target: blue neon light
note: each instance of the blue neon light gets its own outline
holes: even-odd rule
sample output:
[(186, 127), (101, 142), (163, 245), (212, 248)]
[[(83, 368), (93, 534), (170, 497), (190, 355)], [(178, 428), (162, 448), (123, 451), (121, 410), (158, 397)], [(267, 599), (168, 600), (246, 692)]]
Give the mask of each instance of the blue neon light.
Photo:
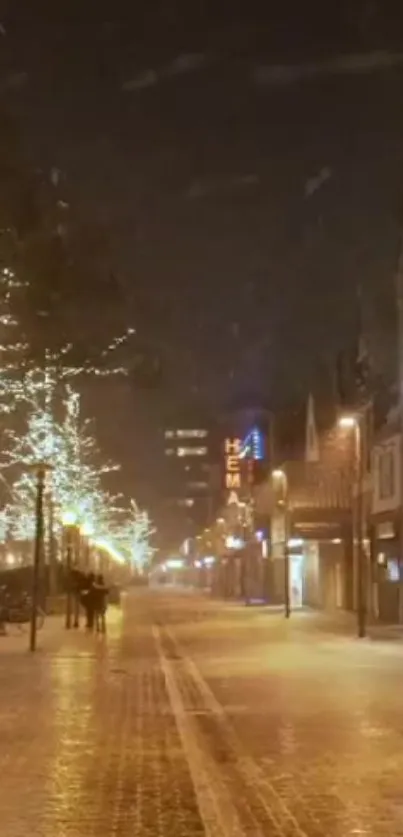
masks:
[(258, 427), (253, 427), (247, 435), (242, 443), (241, 452), (241, 457), (249, 457), (255, 460), (260, 460), (264, 459), (264, 443), (263, 436)]

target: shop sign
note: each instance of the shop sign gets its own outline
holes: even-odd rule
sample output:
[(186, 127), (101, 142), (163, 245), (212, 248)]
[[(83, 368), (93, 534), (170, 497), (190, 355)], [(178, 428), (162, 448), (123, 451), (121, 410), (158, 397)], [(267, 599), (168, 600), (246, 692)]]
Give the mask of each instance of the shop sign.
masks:
[(238, 438), (227, 438), (225, 441), (225, 485), (227, 489), (232, 490), (240, 489), (241, 485), (240, 453), (241, 451), (241, 440)]

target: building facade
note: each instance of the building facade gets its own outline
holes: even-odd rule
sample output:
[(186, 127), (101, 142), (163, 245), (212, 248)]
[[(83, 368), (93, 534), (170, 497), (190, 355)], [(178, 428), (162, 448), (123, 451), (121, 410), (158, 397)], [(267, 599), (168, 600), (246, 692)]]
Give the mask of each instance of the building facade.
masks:
[[(259, 538), (255, 537), (255, 528), (258, 522), (253, 510), (253, 497), (254, 487), (268, 468), (268, 414), (263, 410), (243, 407), (226, 413), (220, 424), (220, 464), (221, 484), (219, 517), (214, 521), (213, 530), (207, 533), (202, 548), (210, 549), (213, 544), (216, 565), (215, 584), (217, 592), (228, 598), (240, 598), (250, 601), (266, 600), (265, 590), (267, 586), (262, 561), (262, 542), (266, 540), (264, 532), (260, 530), (261, 520), (259, 524)], [(268, 515), (265, 520), (268, 526)]]
[(282, 467), (287, 483), (286, 492), (278, 479), (273, 481), (271, 496), (270, 558), (272, 567), (271, 600), (275, 603), (283, 603), (285, 579), (284, 573), (285, 557), (287, 553), (289, 563), (291, 608), (298, 608), (304, 606), (331, 610), (340, 609), (352, 609), (354, 594), (353, 548), (352, 543), (352, 497), (350, 475), (343, 467), (332, 469), (320, 462), (285, 462)]
[(166, 423), (162, 431), (165, 463), (165, 502), (170, 514), (177, 518), (178, 530), (184, 538), (195, 536), (199, 530), (205, 527), (211, 519), (216, 502), (216, 497), (219, 492), (218, 461), (216, 449), (216, 437), (212, 423), (200, 417), (187, 417), (176, 418)]
[(391, 428), (382, 434), (374, 446), (372, 458), (372, 547), (371, 580), (375, 614), (381, 622), (399, 622), (400, 567), (402, 510), (402, 484), (401, 439), (400, 434)]

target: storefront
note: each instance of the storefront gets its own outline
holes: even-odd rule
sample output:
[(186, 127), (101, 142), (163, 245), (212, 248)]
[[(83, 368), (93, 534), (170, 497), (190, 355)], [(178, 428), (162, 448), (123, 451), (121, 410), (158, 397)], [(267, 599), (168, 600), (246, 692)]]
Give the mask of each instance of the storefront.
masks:
[(401, 481), (401, 453), (400, 434), (389, 431), (378, 442), (373, 451), (372, 531), (372, 585), (375, 614), (381, 622), (396, 623), (399, 619), (399, 559), (400, 555)]
[(399, 565), (400, 541), (398, 520), (393, 516), (388, 519), (375, 520), (373, 532), (373, 550), (372, 581), (374, 593), (374, 611), (380, 622), (387, 623), (394, 623), (399, 621)]

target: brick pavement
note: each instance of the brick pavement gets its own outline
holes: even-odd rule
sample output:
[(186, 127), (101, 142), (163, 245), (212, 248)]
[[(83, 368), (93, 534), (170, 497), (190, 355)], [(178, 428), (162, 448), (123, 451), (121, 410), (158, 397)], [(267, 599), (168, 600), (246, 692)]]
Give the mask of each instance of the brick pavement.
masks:
[(261, 611), (221, 606), (204, 598), (144, 593), (130, 597), (124, 615), (118, 610), (111, 611), (107, 638), (87, 636), (84, 632), (66, 634), (57, 620), (48, 622), (37, 656), (30, 656), (19, 639), (0, 655), (0, 832), (3, 837), (108, 837), (163, 837), (345, 837), (398, 837), (403, 835), (403, 795), (400, 788), (403, 771), (403, 647), (398, 643), (359, 642), (351, 637), (304, 629), (302, 620), (288, 624), (278, 615), (268, 616)]
[(182, 752), (147, 614), (140, 613), (138, 605), (135, 615), (129, 611), (124, 619), (117, 610), (111, 613), (107, 638), (86, 636), (84, 632), (65, 634), (57, 629), (42, 640), (42, 649), (34, 658), (24, 651), (24, 640), (13, 640), (7, 653), (0, 653), (0, 831), (2, 837), (105, 837), (110, 835), (159, 837), (163, 835), (197, 837), (203, 832), (186, 760)]
[[(242, 783), (248, 798), (249, 814), (260, 822), (262, 833), (310, 837), (396, 837), (403, 834), (403, 794), (401, 789), (403, 770), (403, 647), (400, 643), (363, 642), (352, 637), (305, 629), (297, 618), (292, 625), (279, 616), (269, 617), (262, 612), (236, 608), (223, 608), (200, 601), (198, 610), (177, 606), (172, 624), (173, 641), (189, 675), (182, 691), (197, 705), (206, 741), (230, 767), (227, 772), (240, 800)], [(208, 711), (200, 713), (201, 703)]]

